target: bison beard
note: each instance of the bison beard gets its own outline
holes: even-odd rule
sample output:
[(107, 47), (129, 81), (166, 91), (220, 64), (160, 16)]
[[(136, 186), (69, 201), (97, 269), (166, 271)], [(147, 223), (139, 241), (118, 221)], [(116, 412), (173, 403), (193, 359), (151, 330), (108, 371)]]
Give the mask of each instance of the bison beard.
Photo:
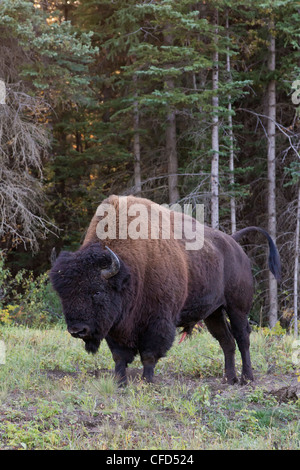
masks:
[(101, 339), (97, 337), (91, 337), (93, 338), (85, 339), (83, 340), (85, 344), (85, 350), (89, 353), (95, 354), (98, 350), (101, 342)]
[[(107, 239), (104, 247), (96, 234), (97, 225), (100, 219), (96, 212), (91, 222), (81, 248), (75, 253), (62, 252), (50, 272), (51, 283), (61, 298), (64, 312), (69, 331), (84, 340), (86, 351), (95, 354), (99, 347), (101, 340), (105, 338), (115, 360), (115, 371), (121, 383), (126, 383), (126, 368), (139, 352), (144, 368), (143, 377), (152, 382), (155, 365), (159, 359), (164, 356), (173, 343), (177, 327), (182, 327), (184, 333), (190, 334), (197, 323), (202, 319), (211, 333), (219, 342), (225, 356), (225, 371), (224, 380), (231, 384), (237, 381), (235, 366), (235, 346), (237, 342), (242, 358), (241, 384), (253, 379), (249, 349), (250, 328), (247, 317), (250, 311), (253, 295), (253, 281), (249, 259), (237, 242), (245, 234), (252, 231), (259, 232), (266, 237), (269, 245), (269, 266), (276, 279), (280, 278), (280, 262), (277, 249), (267, 232), (257, 227), (250, 227), (230, 236), (206, 226), (204, 232), (204, 247), (198, 250), (185, 250), (184, 240), (179, 240), (173, 236), (169, 239)], [(144, 199), (131, 196), (127, 198), (127, 205), (138, 203), (146, 206), (149, 216), (153, 207), (169, 218), (169, 210)], [(119, 197), (113, 195), (103, 203), (113, 205), (119, 211)], [(175, 231), (172, 225), (171, 235)]]

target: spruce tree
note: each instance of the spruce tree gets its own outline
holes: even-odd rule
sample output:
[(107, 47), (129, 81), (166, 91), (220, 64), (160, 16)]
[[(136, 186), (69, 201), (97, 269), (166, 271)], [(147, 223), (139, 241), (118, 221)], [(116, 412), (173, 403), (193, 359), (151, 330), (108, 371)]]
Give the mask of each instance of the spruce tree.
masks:
[(0, 105), (1, 121), (1, 217), (0, 233), (3, 247), (10, 248), (22, 242), (33, 249), (37, 249), (39, 238), (54, 227), (43, 210), (45, 203), (42, 185), (44, 174), (43, 168), (49, 155), (51, 139), (46, 127), (51, 125), (52, 108), (62, 106), (71, 108), (80, 101), (76, 99), (87, 84), (85, 73), (87, 64), (91, 57), (92, 52), (89, 34), (80, 35), (69, 23), (62, 24), (30, 1), (22, 0), (11, 1), (3, 0), (0, 5), (0, 41), (1, 78), (7, 91), (5, 104)]

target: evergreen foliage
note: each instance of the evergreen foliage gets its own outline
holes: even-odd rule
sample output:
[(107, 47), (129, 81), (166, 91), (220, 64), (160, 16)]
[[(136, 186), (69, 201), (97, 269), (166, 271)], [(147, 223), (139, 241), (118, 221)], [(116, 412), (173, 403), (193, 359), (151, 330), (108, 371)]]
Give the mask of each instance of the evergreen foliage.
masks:
[[(8, 92), (6, 106), (0, 105), (1, 127), (1, 183), (0, 187), (2, 218), (0, 247), (8, 251), (8, 263), (15, 271), (24, 266), (38, 274), (47, 270), (52, 245), (73, 249), (78, 246), (90, 219), (97, 206), (107, 195), (137, 193), (161, 203), (170, 202), (170, 185), (179, 202), (204, 203), (206, 222), (211, 224), (211, 160), (215, 150), (212, 145), (212, 127), (217, 114), (219, 145), (218, 149), (219, 229), (231, 233), (230, 214), (234, 198), (238, 229), (248, 225), (268, 226), (267, 213), (268, 185), (267, 162), (268, 86), (271, 80), (276, 80), (276, 174), (277, 240), (283, 264), (283, 282), (279, 291), (280, 320), (289, 325), (293, 303), (293, 266), (287, 261), (294, 256), (299, 170), (299, 111), (292, 98), (296, 80), (300, 80), (300, 25), (299, 2), (292, 0), (243, 0), (191, 1), (75, 0), (2, 0), (0, 7), (0, 48), (1, 78), (6, 84)], [(246, 240), (245, 248), (252, 260), (257, 286), (257, 296), (252, 314), (252, 321), (263, 324), (268, 318), (267, 273), (264, 248), (258, 237)], [(276, 69), (271, 73), (267, 67), (271, 23), (276, 40)], [(23, 247), (37, 247), (39, 242), (39, 250), (34, 258)], [(213, 85), (213, 70), (218, 69), (217, 90)], [(26, 217), (20, 207), (25, 207), (33, 217)]]

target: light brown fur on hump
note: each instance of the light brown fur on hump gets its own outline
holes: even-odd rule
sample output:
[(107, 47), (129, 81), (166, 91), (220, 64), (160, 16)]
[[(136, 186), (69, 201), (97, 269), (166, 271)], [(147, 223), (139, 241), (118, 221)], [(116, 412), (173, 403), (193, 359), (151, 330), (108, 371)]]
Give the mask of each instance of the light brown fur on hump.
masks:
[[(128, 208), (134, 204), (141, 204), (147, 208), (148, 216), (148, 220), (151, 221), (151, 216), (154, 214), (160, 213), (159, 239), (159, 243), (165, 242), (167, 241), (162, 239), (162, 218), (169, 219), (171, 213), (171, 239), (176, 245), (182, 243), (177, 240), (174, 240), (174, 213), (167, 208), (157, 204), (145, 198), (141, 198), (133, 196), (121, 196), (111, 195), (100, 204), (110, 204), (115, 208), (117, 216), (116, 219), (116, 233), (118, 241), (118, 244), (122, 244), (123, 240), (118, 239), (119, 227), (119, 212), (120, 200), (127, 198), (126, 199)], [(97, 225), (102, 218), (95, 214), (92, 219), (89, 226), (82, 246), (99, 241), (96, 231)], [(205, 236), (203, 248), (201, 248), (202, 253), (207, 252), (213, 253), (213, 246), (209, 237)], [(148, 240), (152, 240), (150, 224), (149, 222), (148, 231)], [(102, 244), (110, 245), (110, 243), (114, 241), (107, 239), (102, 241)], [(182, 216), (185, 221), (191, 219), (191, 217), (183, 213)], [(135, 218), (132, 216), (128, 218), (129, 222)], [(183, 241), (185, 242), (188, 240), (183, 236)], [(126, 239), (127, 244), (130, 240)], [(132, 241), (136, 243), (136, 240)]]
[[(171, 216), (171, 240), (162, 239), (160, 228), (159, 239), (152, 239), (150, 231), (150, 222), (148, 229), (148, 238), (145, 240), (141, 239), (133, 240), (129, 237), (122, 239), (118, 239), (119, 227), (119, 211), (120, 201), (127, 199), (127, 209), (134, 204), (140, 204), (147, 207), (148, 219), (151, 220), (151, 209), (155, 213), (159, 212), (161, 217), (170, 218), (170, 210), (147, 199), (130, 196), (121, 196), (111, 195), (101, 203), (113, 205), (116, 211), (116, 239), (111, 239), (99, 240), (96, 233), (97, 225), (102, 218), (96, 215), (94, 215), (89, 226), (82, 246), (92, 243), (98, 242), (112, 249), (133, 269), (144, 273), (148, 264), (148, 269), (157, 269), (161, 274), (164, 259), (168, 259), (168, 263), (174, 265), (175, 273), (180, 269), (182, 279), (188, 278), (188, 265), (191, 261), (199, 263), (204, 259), (206, 265), (208, 260), (212, 267), (215, 264), (216, 250), (212, 242), (212, 238), (214, 231), (205, 227), (205, 232), (204, 245), (198, 252), (196, 260), (193, 255), (193, 251), (187, 251), (185, 248), (186, 239), (180, 240), (172, 239), (172, 229), (174, 229), (174, 220)], [(183, 214), (184, 219), (190, 219), (190, 216)], [(172, 272), (171, 266), (169, 266), (168, 275)], [(128, 221), (133, 220), (135, 217), (128, 217)]]
[[(107, 246), (113, 250), (127, 265), (136, 279), (139, 279), (139, 291), (135, 294), (142, 297), (147, 291), (147, 295), (153, 296), (163, 302), (167, 310), (179, 311), (187, 296), (188, 292), (188, 262), (184, 246), (180, 240), (168, 239), (151, 239), (150, 235), (150, 223), (149, 226), (149, 237), (146, 239), (132, 239), (129, 237), (122, 239), (118, 239), (119, 227), (119, 210), (120, 202), (122, 197), (112, 195), (101, 203), (112, 204), (116, 210), (116, 239), (111, 239), (99, 240), (96, 231), (97, 225), (101, 218), (95, 214), (89, 226), (82, 246), (92, 243), (101, 242), (102, 246)], [(148, 220), (150, 220), (152, 209), (161, 211), (163, 217), (169, 217), (169, 210), (156, 204), (149, 200), (132, 196), (127, 196), (127, 208), (136, 203), (141, 204), (147, 208)], [(136, 217), (132, 216), (128, 217), (129, 222)]]

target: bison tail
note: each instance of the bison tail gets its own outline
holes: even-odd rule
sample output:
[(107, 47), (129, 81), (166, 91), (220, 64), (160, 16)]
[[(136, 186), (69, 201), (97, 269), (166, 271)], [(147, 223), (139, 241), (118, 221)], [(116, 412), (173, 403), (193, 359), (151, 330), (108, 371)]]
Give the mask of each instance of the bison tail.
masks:
[(262, 233), (266, 237), (268, 241), (269, 247), (269, 268), (275, 278), (279, 282), (281, 279), (281, 266), (279, 253), (275, 244), (270, 236), (267, 231), (259, 227), (252, 226), (243, 229), (237, 232), (232, 235), (235, 241), (239, 242), (240, 239), (249, 232), (254, 231)]

